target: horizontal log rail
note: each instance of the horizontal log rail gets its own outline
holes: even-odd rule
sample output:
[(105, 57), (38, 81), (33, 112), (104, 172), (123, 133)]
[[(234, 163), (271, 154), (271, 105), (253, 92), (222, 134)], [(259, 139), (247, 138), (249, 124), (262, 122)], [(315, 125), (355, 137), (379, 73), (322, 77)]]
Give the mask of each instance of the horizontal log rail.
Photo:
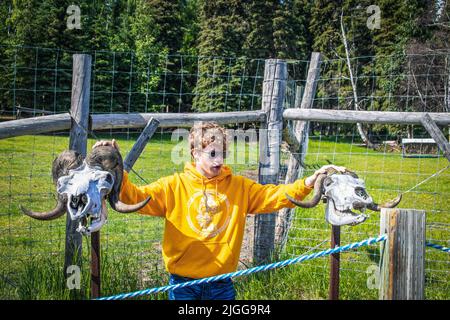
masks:
[[(252, 122), (264, 122), (266, 118), (264, 111), (256, 111), (224, 112), (196, 113), (141, 113), (119, 114), (91, 114), (90, 119), (90, 130), (99, 130), (129, 128), (144, 128), (152, 116), (159, 121), (162, 128), (173, 127), (189, 127), (198, 121), (215, 121), (221, 124), (230, 124)], [(391, 112), (369, 111), (332, 110), (312, 109), (286, 109), (283, 113), (284, 120), (294, 120), (341, 123), (367, 123), (413, 125), (422, 125), (421, 119), (425, 113), (421, 112)], [(18, 136), (45, 133), (71, 129), (71, 118), (69, 113), (59, 114), (0, 122), (0, 139)], [(432, 120), (438, 125), (450, 125), (450, 113), (428, 113)]]
[(71, 127), (71, 117), (69, 113), (63, 113), (54, 115), (42, 116), (17, 120), (13, 120), (2, 122), (0, 122), (0, 139), (8, 138), (17, 136), (38, 134), (63, 130), (69, 130)]
[(159, 127), (191, 127), (195, 122), (202, 121), (215, 121), (220, 124), (228, 124), (265, 121), (265, 113), (259, 110), (257, 111), (223, 112), (195, 113), (144, 113), (122, 114), (95, 114), (91, 115), (93, 130), (113, 129), (124, 128), (142, 128), (146, 126), (151, 117), (160, 122)]
[[(362, 111), (340, 110), (316, 109), (286, 109), (283, 113), (283, 118), (289, 120), (297, 120), (323, 122), (344, 123), (360, 123), (383, 124), (417, 125), (421, 125), (421, 119), (426, 112), (395, 112), (373, 111)], [(450, 125), (450, 113), (428, 113), (434, 122), (439, 125)]]
[[(141, 113), (119, 114), (90, 114), (90, 130), (99, 130), (129, 128), (144, 128), (152, 117), (160, 123), (159, 127), (165, 128), (170, 127), (191, 127), (195, 122), (202, 121), (215, 121), (221, 124), (229, 124), (265, 121), (265, 113), (260, 110), (256, 111), (228, 112), (192, 113)], [(0, 139), (8, 138), (17, 136), (38, 134), (64, 130), (69, 130), (71, 126), (71, 118), (69, 113), (45, 116), (0, 122)]]

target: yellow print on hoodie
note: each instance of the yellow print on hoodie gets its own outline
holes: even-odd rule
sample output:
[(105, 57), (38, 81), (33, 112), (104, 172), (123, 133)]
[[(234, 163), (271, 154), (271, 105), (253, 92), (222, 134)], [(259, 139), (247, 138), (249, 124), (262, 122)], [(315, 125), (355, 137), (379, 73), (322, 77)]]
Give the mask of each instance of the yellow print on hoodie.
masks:
[(187, 204), (187, 220), (191, 229), (202, 237), (207, 238), (211, 238), (224, 231), (228, 225), (231, 219), (230, 204), (226, 195), (214, 192), (213, 190), (197, 191), (189, 200)]

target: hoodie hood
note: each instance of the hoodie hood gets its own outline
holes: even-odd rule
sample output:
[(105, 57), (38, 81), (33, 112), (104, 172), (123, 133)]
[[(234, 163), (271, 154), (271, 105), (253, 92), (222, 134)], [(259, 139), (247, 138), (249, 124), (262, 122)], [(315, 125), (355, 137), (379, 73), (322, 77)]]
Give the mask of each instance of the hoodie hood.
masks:
[(196, 168), (195, 163), (187, 162), (186, 161), (184, 169), (184, 173), (187, 174), (185, 175), (194, 181), (200, 183), (204, 184), (212, 182), (216, 182), (217, 183), (223, 180), (227, 177), (232, 175), (232, 171), (230, 167), (226, 165), (223, 165), (221, 169), (220, 174), (212, 178), (208, 178), (201, 174)]

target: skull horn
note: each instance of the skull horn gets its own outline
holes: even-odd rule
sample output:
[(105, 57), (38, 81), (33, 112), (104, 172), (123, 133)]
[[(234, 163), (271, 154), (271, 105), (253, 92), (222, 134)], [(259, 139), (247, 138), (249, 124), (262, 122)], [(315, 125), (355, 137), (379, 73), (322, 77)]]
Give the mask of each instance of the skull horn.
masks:
[[(69, 170), (74, 169), (78, 167), (82, 164), (83, 160), (82, 155), (72, 150), (64, 150), (58, 157), (54, 159), (52, 166), (52, 178), (55, 185), (61, 176), (67, 175)], [(57, 203), (54, 209), (50, 211), (44, 212), (35, 212), (27, 209), (21, 205), (20, 208), (24, 214), (38, 220), (52, 220), (60, 217), (66, 212), (66, 208), (67, 198), (60, 195), (58, 195)]]
[(58, 196), (58, 201), (54, 209), (50, 211), (46, 212), (37, 212), (31, 211), (27, 209), (21, 205), (20, 206), (21, 209), (24, 214), (38, 220), (52, 220), (61, 217), (66, 211), (66, 205), (67, 199), (63, 198), (64, 197)]
[(319, 202), (322, 196), (323, 192), (323, 185), (324, 179), (328, 176), (325, 174), (320, 174), (316, 180), (314, 186), (314, 195), (312, 199), (308, 201), (299, 201), (286, 194), (287, 199), (289, 200), (296, 205), (303, 208), (311, 208), (316, 206)]
[(380, 211), (382, 207), (383, 208), (393, 208), (397, 206), (400, 202), (402, 198), (402, 194), (399, 194), (396, 198), (385, 203), (380, 205), (374, 202), (371, 204), (367, 206), (367, 208), (373, 211)]
[(132, 205), (121, 202), (118, 198), (117, 194), (110, 194), (108, 198), (108, 200), (113, 210), (123, 213), (129, 213), (137, 211), (144, 207), (150, 201), (151, 197), (146, 197), (148, 198), (136, 204), (132, 204)]

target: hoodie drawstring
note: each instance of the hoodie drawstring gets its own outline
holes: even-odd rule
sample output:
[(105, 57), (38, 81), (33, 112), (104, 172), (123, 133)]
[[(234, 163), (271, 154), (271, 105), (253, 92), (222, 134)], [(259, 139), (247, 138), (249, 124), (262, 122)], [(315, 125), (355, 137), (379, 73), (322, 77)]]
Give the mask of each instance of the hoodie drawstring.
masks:
[(203, 178), (201, 179), (202, 183), (202, 191), (203, 193), (205, 206), (206, 212), (210, 212), (210, 209), (208, 205), (208, 198), (206, 192), (206, 183), (205, 185), (204, 180)]
[[(202, 188), (205, 204), (205, 208), (207, 212), (211, 212), (211, 210), (208, 204), (208, 197), (206, 191), (206, 185), (203, 178), (201, 179), (202, 183)], [(218, 196), (218, 182), (216, 178), (215, 183), (215, 199), (217, 202)]]

